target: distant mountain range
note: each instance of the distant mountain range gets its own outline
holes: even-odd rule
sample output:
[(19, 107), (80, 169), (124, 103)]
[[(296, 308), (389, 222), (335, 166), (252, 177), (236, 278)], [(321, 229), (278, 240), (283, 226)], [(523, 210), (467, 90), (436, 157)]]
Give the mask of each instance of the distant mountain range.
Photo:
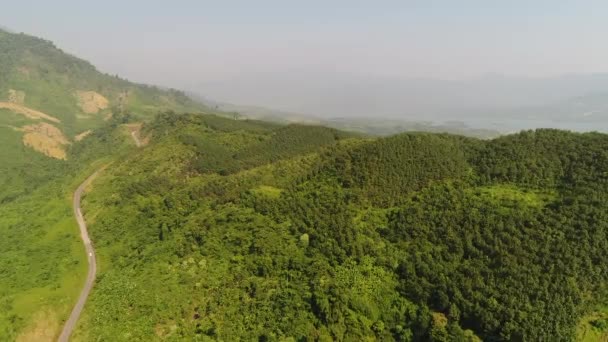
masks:
[[(224, 82), (203, 82), (189, 87), (190, 91), (227, 102), (246, 104), (258, 107), (269, 107), (279, 111), (312, 114), (323, 117), (360, 118), (382, 119), (387, 118), (411, 122), (429, 122), (440, 123), (457, 121), (476, 128), (498, 129), (505, 132), (527, 128), (556, 127), (577, 130), (599, 129), (608, 132), (607, 118), (605, 112), (608, 107), (608, 74), (578, 74), (541, 78), (509, 77), (498, 75), (488, 75), (476, 79), (462, 80), (406, 79), (390, 77), (373, 77), (329, 72), (323, 73), (289, 71), (284, 73), (245, 75)], [(584, 123), (593, 122), (592, 126)]]
[(429, 121), (413, 121), (401, 119), (392, 119), (388, 118), (376, 119), (369, 117), (346, 117), (324, 118), (317, 116), (278, 110), (257, 106), (238, 105), (213, 101), (207, 99), (196, 94), (190, 94), (193, 98), (197, 99), (213, 109), (224, 112), (229, 116), (242, 117), (288, 124), (289, 123), (299, 123), (326, 126), (339, 129), (381, 136), (396, 134), (403, 132), (415, 131), (449, 133), (481, 138), (492, 138), (500, 135), (500, 129), (473, 128), (460, 121), (451, 121), (440, 123)]

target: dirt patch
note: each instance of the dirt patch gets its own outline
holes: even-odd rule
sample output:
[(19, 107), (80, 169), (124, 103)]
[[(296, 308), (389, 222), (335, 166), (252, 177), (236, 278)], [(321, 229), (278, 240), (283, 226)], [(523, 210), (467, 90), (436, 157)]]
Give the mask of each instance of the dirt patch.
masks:
[(134, 123), (130, 124), (125, 125), (127, 128), (130, 134), (138, 147), (145, 146), (149, 143), (149, 137), (142, 137), (141, 132), (142, 126), (143, 128), (143, 123)]
[(92, 131), (91, 130), (87, 130), (75, 136), (74, 139), (76, 141), (80, 141), (82, 140), (92, 133)]
[(78, 100), (78, 104), (84, 113), (91, 114), (95, 114), (102, 110), (108, 108), (109, 102), (105, 97), (98, 93), (93, 91), (76, 91), (75, 94)]
[(23, 140), (24, 145), (28, 146), (39, 152), (53, 158), (65, 160), (68, 158), (64, 147), (69, 144), (69, 141), (58, 128), (47, 123), (41, 123), (32, 125), (25, 126), (20, 129), (24, 133)]
[(8, 102), (9, 102), (22, 105), (23, 103), (24, 105), (25, 96), (25, 92), (12, 89), (8, 89)]
[(14, 112), (25, 116), (31, 119), (38, 120), (42, 119), (58, 123), (61, 121), (56, 118), (39, 111), (32, 109), (16, 103), (6, 102), (0, 102), (0, 109), (8, 109)]
[(54, 341), (59, 332), (60, 327), (59, 322), (55, 314), (49, 311), (44, 311), (36, 314), (33, 319), (33, 322), (30, 327), (26, 328), (16, 339), (17, 342), (35, 342)]

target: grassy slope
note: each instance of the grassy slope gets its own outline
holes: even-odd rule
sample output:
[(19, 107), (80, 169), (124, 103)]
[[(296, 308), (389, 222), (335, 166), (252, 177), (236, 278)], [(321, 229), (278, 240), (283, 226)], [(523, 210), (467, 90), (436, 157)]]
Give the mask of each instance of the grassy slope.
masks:
[[(65, 53), (48, 41), (22, 34), (13, 34), (0, 31), (0, 69), (2, 73), (0, 80), (0, 100), (8, 99), (8, 90), (12, 89), (25, 92), (25, 105), (45, 112), (62, 120), (62, 126), (69, 136), (89, 128), (99, 127), (105, 114), (118, 111), (148, 118), (159, 110), (171, 109), (180, 111), (193, 110), (204, 110), (205, 107), (191, 100), (181, 92), (132, 83), (114, 76), (100, 73), (89, 63)], [(80, 109), (75, 94), (77, 90), (86, 91), (94, 91), (109, 99), (109, 107), (97, 114), (86, 114)]]
[(595, 304), (588, 312), (588, 313), (581, 318), (577, 327), (577, 336), (576, 334), (577, 341), (586, 342), (603, 342), (608, 341), (608, 296), (605, 291), (599, 293), (589, 294), (593, 296), (593, 300)]

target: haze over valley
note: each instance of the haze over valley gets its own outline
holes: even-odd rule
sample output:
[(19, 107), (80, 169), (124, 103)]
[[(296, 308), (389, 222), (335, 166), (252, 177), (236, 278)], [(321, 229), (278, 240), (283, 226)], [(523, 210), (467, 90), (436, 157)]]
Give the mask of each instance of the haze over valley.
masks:
[(227, 102), (259, 106), (324, 118), (365, 118), (442, 123), (449, 122), (461, 122), (472, 127), (498, 130), (504, 133), (540, 127), (549, 127), (581, 131), (608, 131), (608, 74), (577, 74), (544, 78), (528, 78), (493, 75), (472, 79), (447, 81), (428, 79), (405, 79), (330, 73), (308, 73), (287, 72), (248, 75), (228, 81), (202, 83), (188, 88), (191, 92)]

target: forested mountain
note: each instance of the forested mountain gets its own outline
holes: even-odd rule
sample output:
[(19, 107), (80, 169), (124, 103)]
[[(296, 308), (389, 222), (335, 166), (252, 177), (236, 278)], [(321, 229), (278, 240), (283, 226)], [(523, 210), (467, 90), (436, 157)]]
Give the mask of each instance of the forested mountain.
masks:
[(607, 333), (606, 297), (608, 230), (608, 135), (593, 133), (583, 134), (554, 130), (533, 130), (488, 141), (443, 134), (411, 133), (373, 140), (315, 126), (279, 126), (257, 121), (239, 121), (213, 116), (163, 114), (144, 128), (152, 143), (108, 168), (85, 199), (84, 207), (103, 268), (77, 335), (81, 339), (124, 340), (396, 340), (469, 341), (484, 340), (565, 341)]
[(73, 338), (77, 341), (221, 340), (296, 341), (541, 341), (600, 340), (608, 338), (608, 174), (608, 135), (543, 129), (483, 140), (455, 135), (415, 132), (377, 138), (316, 125), (282, 124), (217, 116), (179, 92), (138, 85), (96, 71), (90, 64), (62, 52), (49, 42), (26, 35), (0, 32), (0, 248), (0, 340), (55, 341), (85, 279), (87, 260), (72, 214), (72, 191), (95, 170), (102, 171), (89, 188), (81, 205), (98, 255), (98, 277)]

